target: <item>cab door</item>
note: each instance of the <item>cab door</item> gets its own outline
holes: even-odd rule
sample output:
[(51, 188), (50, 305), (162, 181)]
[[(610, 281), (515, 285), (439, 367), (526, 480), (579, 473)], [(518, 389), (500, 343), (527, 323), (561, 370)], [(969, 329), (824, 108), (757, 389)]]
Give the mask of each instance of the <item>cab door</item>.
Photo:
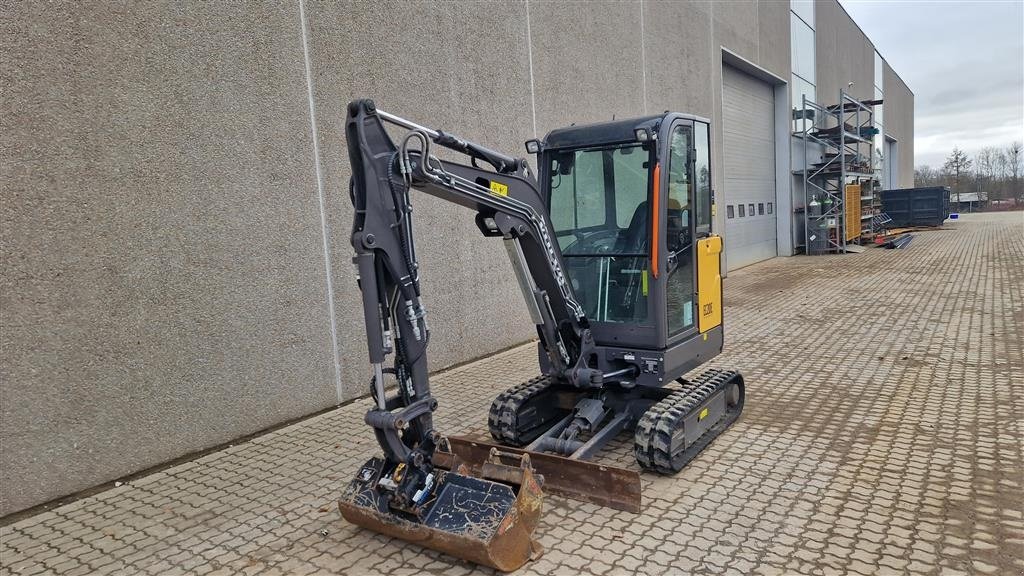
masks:
[(694, 122), (679, 120), (671, 126), (669, 134), (667, 168), (663, 183), (666, 191), (665, 201), (666, 293), (666, 320), (668, 345), (683, 338), (695, 331), (697, 317), (696, 292), (695, 213), (698, 207), (695, 169)]
[(712, 185), (712, 170), (710, 148), (710, 126), (706, 122), (694, 121), (694, 176), (696, 184), (695, 191), (694, 229), (695, 235), (694, 247), (696, 258), (698, 330), (706, 335), (708, 331), (722, 324), (722, 299), (721, 256), (723, 249), (723, 239), (712, 232), (712, 222), (714, 214), (714, 197)]

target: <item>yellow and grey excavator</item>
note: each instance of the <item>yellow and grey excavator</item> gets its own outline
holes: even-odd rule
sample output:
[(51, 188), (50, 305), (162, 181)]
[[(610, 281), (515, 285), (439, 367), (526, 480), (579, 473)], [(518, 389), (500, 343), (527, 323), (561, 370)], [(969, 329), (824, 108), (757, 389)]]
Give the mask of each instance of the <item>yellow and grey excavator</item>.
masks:
[[(739, 417), (744, 401), (744, 381), (738, 372), (711, 369), (690, 380), (681, 376), (719, 354), (723, 345), (720, 237), (712, 233), (713, 196), (709, 121), (690, 115), (673, 113), (559, 129), (526, 143), (527, 152), (536, 156), (539, 175), (532, 174), (527, 162), (380, 110), (369, 100), (356, 100), (349, 104), (345, 131), (352, 171), (350, 194), (355, 212), (351, 239), (362, 297), (372, 375), (369, 391), (376, 405), (365, 416), (384, 453), (362, 465), (339, 499), (340, 511), (352, 523), (505, 571), (514, 570), (541, 551), (532, 536), (540, 517), (544, 491), (631, 511), (640, 510), (639, 472), (587, 461), (620, 432), (632, 431), (638, 467), (667, 475), (678, 471)], [(410, 195), (413, 188), (470, 209), (483, 236), (501, 238), (537, 330), (540, 376), (500, 393), (490, 407), (488, 426), (495, 443), (443, 435), (434, 429), (432, 415), (438, 404), (428, 385), (426, 349), (431, 336), (420, 288)], [(434, 145), (468, 156), (468, 165), (440, 159), (430, 151)], [(385, 122), (402, 131), (402, 138), (391, 139)]]

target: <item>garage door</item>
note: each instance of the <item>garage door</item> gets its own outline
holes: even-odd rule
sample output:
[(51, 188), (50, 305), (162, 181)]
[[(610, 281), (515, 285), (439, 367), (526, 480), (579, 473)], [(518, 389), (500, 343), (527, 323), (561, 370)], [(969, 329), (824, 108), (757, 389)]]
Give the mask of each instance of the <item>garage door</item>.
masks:
[(723, 90), (724, 196), (719, 202), (719, 206), (725, 205), (726, 221), (724, 238), (727, 269), (731, 270), (777, 256), (774, 123), (774, 104), (773, 89), (770, 85), (728, 66), (723, 66)]

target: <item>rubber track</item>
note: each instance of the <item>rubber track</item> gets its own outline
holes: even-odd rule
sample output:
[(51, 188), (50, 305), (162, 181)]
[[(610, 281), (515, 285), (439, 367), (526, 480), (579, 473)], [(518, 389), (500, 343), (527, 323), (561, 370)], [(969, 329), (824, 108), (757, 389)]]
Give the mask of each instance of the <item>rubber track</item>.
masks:
[(517, 415), (521, 407), (532, 398), (543, 392), (552, 385), (547, 376), (539, 376), (526, 382), (510, 388), (498, 395), (492, 403), (489, 411), (488, 420), (489, 431), (494, 439), (498, 442), (517, 447), (524, 446), (526, 442), (521, 441), (517, 433)]
[[(637, 425), (634, 437), (634, 453), (639, 466), (664, 474), (673, 474), (683, 467), (738, 417), (743, 405), (742, 377), (737, 372), (712, 369), (706, 371), (692, 381), (686, 382), (682, 389), (673, 393), (653, 406), (644, 413)], [(719, 390), (732, 383), (737, 379), (741, 394), (739, 404), (728, 409), (722, 419), (699, 439), (684, 450), (682, 460), (670, 453), (671, 439), (675, 425)]]

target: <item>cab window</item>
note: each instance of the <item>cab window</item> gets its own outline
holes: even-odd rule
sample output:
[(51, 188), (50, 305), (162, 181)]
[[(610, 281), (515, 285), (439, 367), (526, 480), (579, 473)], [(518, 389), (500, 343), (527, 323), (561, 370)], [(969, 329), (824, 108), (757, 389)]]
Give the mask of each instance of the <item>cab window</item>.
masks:
[(591, 320), (604, 322), (645, 323), (649, 321), (649, 278), (650, 232), (652, 153), (649, 145), (633, 142), (609, 147), (553, 151), (549, 167), (550, 185), (550, 218), (566, 264), (567, 274), (577, 296)]
[(666, 228), (668, 255), (667, 310), (669, 337), (678, 334), (694, 326), (694, 284), (692, 219), (695, 206), (694, 199), (695, 192), (693, 131), (690, 125), (682, 125), (672, 128), (668, 164), (667, 224)]
[(709, 125), (701, 122), (694, 122), (694, 138), (695, 164), (694, 173), (696, 186), (695, 201), (695, 230), (698, 235), (705, 235), (711, 232), (712, 215), (711, 210), (712, 201), (710, 151)]

